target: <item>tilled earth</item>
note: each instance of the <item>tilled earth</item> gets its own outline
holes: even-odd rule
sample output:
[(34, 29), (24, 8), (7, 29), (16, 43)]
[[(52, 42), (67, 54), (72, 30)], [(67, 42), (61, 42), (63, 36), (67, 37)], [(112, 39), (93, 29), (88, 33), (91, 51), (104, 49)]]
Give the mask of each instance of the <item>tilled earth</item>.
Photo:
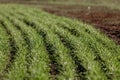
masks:
[(99, 29), (106, 34), (115, 41), (119, 43), (117, 44), (120, 44), (120, 10), (115, 10), (104, 7), (99, 7), (87, 6), (71, 5), (72, 6), (68, 5), (45, 5), (47, 6), (42, 6), (43, 10), (47, 11), (47, 12), (61, 16), (69, 17), (72, 18), (76, 18), (83, 21), (84, 22), (91, 24), (94, 26), (98, 29)]

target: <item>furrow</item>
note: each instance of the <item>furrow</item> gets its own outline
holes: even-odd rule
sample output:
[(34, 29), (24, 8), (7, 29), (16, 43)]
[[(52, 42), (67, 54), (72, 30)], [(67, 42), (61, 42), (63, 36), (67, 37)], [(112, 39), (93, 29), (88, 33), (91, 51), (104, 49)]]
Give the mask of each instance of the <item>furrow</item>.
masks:
[[(8, 31), (9, 35), (10, 33), (12, 37), (13, 35), (14, 42), (16, 45), (17, 46), (15, 50), (15, 48), (13, 48), (12, 55), (11, 54), (12, 57), (10, 61), (11, 61), (9, 66), (9, 64), (8, 63), (6, 70), (5, 68), (6, 73), (4, 75), (4, 79), (8, 79), (11, 80), (15, 79), (18, 80), (23, 79), (26, 73), (26, 62), (25, 58), (28, 51), (27, 48), (27, 46), (23, 39), (22, 35), (19, 30), (18, 30), (8, 21), (9, 20), (4, 17), (0, 16), (1, 18), (1, 20), (5, 21), (3, 22), (4, 26)], [(13, 55), (13, 51), (16, 50), (18, 51)], [(13, 43), (10, 44), (13, 45)], [(15, 73), (17, 74), (14, 74)]]
[(86, 70), (82, 64), (82, 61), (80, 60), (79, 59), (75, 54), (74, 52), (75, 50), (74, 46), (71, 42), (64, 40), (64, 39), (61, 35), (56, 33), (59, 37), (61, 41), (62, 43), (63, 41), (64, 46), (66, 46), (70, 51), (70, 53), (69, 53), (71, 56), (73, 60), (77, 66), (76, 67), (76, 72), (78, 75), (77, 74), (76, 79), (81, 80), (86, 80), (85, 76), (87, 76), (85, 74), (87, 70)]
[[(30, 60), (32, 59), (31, 52), (31, 43), (28, 36), (25, 32), (23, 32), (19, 25), (14, 24), (14, 22), (10, 21), (12, 24), (13, 22), (14, 27), (15, 27), (20, 31), (22, 36), (24, 40), (27, 45), (23, 45), (28, 47), (27, 48), (28, 53), (26, 55), (26, 65), (27, 71), (26, 71), (28, 76), (29, 75), (32, 73), (29, 71), (29, 67), (32, 61)], [(25, 76), (24, 78), (25, 80), (29, 80), (29, 78)], [(9, 20), (9, 17), (5, 17), (8, 18)]]
[[(105, 61), (104, 60), (102, 60), (102, 58), (100, 57), (99, 52), (97, 49), (95, 49), (94, 45), (91, 43), (92, 41), (89, 40), (89, 41), (87, 42), (88, 47), (91, 49), (95, 56), (96, 56), (95, 60), (97, 60), (99, 63), (101, 67), (101, 70), (105, 73), (106, 76), (107, 76), (107, 78), (110, 80), (112, 79), (111, 76), (108, 74), (109, 70), (105, 64)], [(83, 41), (83, 43), (85, 43), (86, 44), (86, 42), (85, 42), (84, 37), (81, 37), (81, 36), (87, 36), (83, 34), (76, 31), (77, 30), (71, 29), (63, 25), (57, 24), (60, 25), (60, 27), (62, 27), (63, 29), (66, 29), (68, 32), (71, 33), (71, 35), (81, 38), (81, 41)], [(64, 40), (63, 42), (65, 42)], [(88, 38), (90, 39), (89, 37)], [(76, 35), (77, 34), (77, 35)], [(83, 40), (82, 40), (83, 39)], [(92, 40), (92, 39), (91, 40)], [(72, 50), (72, 49), (71, 50)]]
[(31, 65), (29, 65), (29, 69), (28, 69), (30, 73), (31, 74), (26, 75), (27, 79), (32, 80), (36, 79), (40, 79), (40, 80), (42, 79), (49, 80), (50, 76), (49, 75), (49, 69), (48, 67), (49, 61), (48, 57), (47, 52), (45, 49), (44, 42), (43, 43), (43, 38), (39, 35), (37, 34), (35, 30), (28, 26), (22, 23), (22, 21), (14, 20), (15, 17), (13, 16), (9, 16), (9, 20), (12, 22), (13, 22), (14, 25), (19, 25), (19, 27), (23, 32), (27, 32), (24, 34), (27, 34), (30, 40), (31, 46), (31, 52), (30, 56), (31, 54), (30, 60), (31, 58)]
[[(49, 53), (50, 54), (55, 55), (51, 57), (52, 62), (58, 61), (57, 62), (56, 64), (53, 65), (52, 63), (53, 66), (51, 67), (54, 68), (54, 65), (56, 65), (56, 68), (59, 70), (56, 72), (56, 70), (54, 69), (52, 70), (55, 70), (51, 72), (55, 72), (54, 74), (56, 74), (57, 73), (57, 75), (59, 76), (57, 76), (59, 80), (62, 79), (74, 79), (76, 74), (74, 74), (75, 72), (74, 73), (74, 68), (73, 64), (72, 59), (67, 56), (69, 56), (67, 51), (66, 50), (63, 46), (59, 39), (58, 38), (54, 36), (55, 35), (50, 33), (53, 33), (48, 30), (50, 29), (48, 29), (44, 31), (43, 31), (39, 28), (41, 27), (35, 28), (36, 27), (34, 23), (34, 27), (32, 23), (31, 25), (32, 22), (30, 23), (26, 21), (25, 22), (26, 24), (31, 26), (35, 29), (37, 29), (35, 30), (39, 32), (38, 33), (44, 37), (45, 44), (47, 49)], [(53, 41), (52, 38), (51, 38), (49, 37), (53, 37), (53, 39), (56, 39), (56, 41)], [(59, 50), (63, 48), (65, 50)], [(44, 29), (43, 26), (42, 29)], [(63, 67), (63, 68), (60, 67), (64, 66)], [(52, 35), (47, 35), (50, 34)], [(59, 72), (59, 75), (58, 73)]]
[[(113, 76), (111, 76), (110, 72), (110, 68), (109, 70), (107, 65), (106, 67), (106, 62), (105, 61), (107, 60), (104, 60), (100, 57), (103, 57), (99, 54), (102, 53), (105, 51), (107, 52), (105, 53), (110, 53), (111, 56), (112, 54), (111, 58), (112, 57), (116, 57), (115, 56), (114, 54), (113, 56), (112, 53), (107, 50), (105, 46), (104, 48), (99, 42), (92, 42), (96, 40), (95, 39), (91, 37), (89, 37), (91, 36), (87, 34), (82, 34), (82, 31), (81, 34), (82, 37), (79, 37), (82, 42), (83, 40), (83, 44), (84, 42), (87, 46), (88, 44), (88, 46), (92, 51), (95, 55), (96, 56), (95, 60), (96, 60), (100, 63), (101, 67), (101, 68), (104, 72), (109, 80), (112, 80)], [(90, 39), (86, 41), (85, 38), (88, 38)], [(69, 29), (70, 28), (67, 29), (70, 33)], [(87, 33), (88, 31), (89, 33), (90, 35), (90, 33), (87, 29)], [(117, 63), (117, 59), (113, 59), (116, 60)], [(98, 48), (96, 48), (97, 45)], [(85, 36), (86, 36), (87, 37), (85, 37)], [(117, 78), (117, 77), (116, 76), (116, 78)]]
[[(108, 66), (106, 66), (106, 63), (105, 60), (103, 60), (99, 54), (102, 53), (104, 51), (107, 50), (107, 51), (106, 51), (107, 53), (111, 53), (112, 56), (112, 52), (108, 51), (107, 49), (103, 49), (103, 48), (106, 48), (106, 47), (103, 47), (103, 45), (100, 44), (99, 41), (98, 42), (92, 42), (96, 40), (93, 37), (90, 37), (90, 35), (87, 35), (91, 33), (89, 30), (86, 29), (85, 33), (86, 32), (86, 34), (82, 32), (78, 32), (80, 35), (79, 37), (77, 36), (78, 38), (80, 38), (80, 39), (84, 43), (89, 46), (88, 46), (92, 51), (95, 54), (96, 58), (95, 60), (97, 60), (100, 63), (101, 68), (104, 72), (106, 74), (107, 77), (110, 80), (112, 79), (112, 77), (111, 74), (109, 74), (109, 72), (110, 70), (108, 69)], [(67, 28), (64, 28), (63, 26), (60, 26), (67, 30), (68, 32), (70, 32), (70, 33), (73, 34), (71, 33), (71, 30), (74, 30), (71, 28), (68, 27)], [(89, 40), (86, 41), (85, 38), (89, 38)], [(100, 50), (100, 49), (103, 49), (103, 51)], [(114, 54), (113, 57), (115, 57)], [(96, 46), (98, 47), (97, 49)], [(87, 36), (85, 37), (85, 36)], [(98, 49), (98, 48), (100, 48)], [(88, 34), (87, 33), (88, 33)], [(116, 61), (117, 61), (117, 60)]]
[[(113, 51), (110, 50), (109, 52), (108, 48), (104, 47), (102, 47), (104, 46), (100, 44), (98, 40), (98, 43), (97, 40), (96, 42), (97, 38), (91, 37), (90, 36), (95, 32), (90, 32), (89, 29), (85, 28), (81, 29), (82, 28), (76, 28), (76, 27), (80, 25), (76, 25), (72, 24), (69, 26), (75, 27), (73, 28), (79, 29), (79, 32), (81, 37), (81, 33), (82, 35), (81, 39), (79, 36), (79, 40), (82, 41), (85, 45), (89, 45), (87, 46), (92, 50), (93, 54), (94, 52), (96, 56), (97, 55), (101, 57), (100, 59), (103, 59), (100, 61), (104, 61), (99, 64), (102, 65), (100, 64), (104, 65), (102, 64), (105, 63), (104, 66), (104, 68), (106, 63), (106, 66), (107, 64), (106, 69), (110, 71), (106, 72), (106, 74), (109, 80), (109, 78), (115, 78), (118, 79), (119, 77), (118, 71), (120, 67), (119, 63), (118, 62), (119, 55), (117, 54), (118, 56), (117, 58), (116, 53), (120, 53), (119, 52), (119, 48), (116, 49), (116, 52), (114, 52), (115, 54), (111, 54), (113, 53)], [(39, 20), (42, 24), (43, 22), (42, 21), (46, 20), (50, 21), (55, 22), (56, 24), (57, 21), (52, 19), (53, 18), (49, 19), (47, 16), (47, 20), (45, 16), (45, 19), (43, 18), (45, 20)], [(98, 54), (96, 54), (94, 50), (93, 51), (93, 47), (97, 52), (98, 50)], [(109, 56), (110, 59), (108, 59), (108, 57), (106, 58), (105, 59), (105, 55), (108, 56)], [(85, 31), (83, 36), (83, 32), (80, 32), (80, 31), (84, 30), (82, 31), (86, 30)], [(91, 42), (92, 44), (94, 40), (95, 41), (93, 45), (90, 45)], [(111, 65), (111, 63), (112, 61), (113, 65)], [(103, 68), (102, 70), (105, 72), (105, 71)], [(50, 25), (51, 26), (49, 22), (48, 25)], [(52, 25), (56, 25), (54, 24), (52, 23)], [(101, 36), (103, 35), (98, 34)], [(109, 69), (107, 69), (108, 66)], [(65, 28), (67, 29), (66, 26)], [(37, 21), (38, 19), (39, 19), (38, 17)], [(82, 26), (84, 26), (83, 24)], [(94, 29), (93, 31), (95, 31)], [(104, 42), (103, 40), (102, 42)], [(110, 61), (108, 60), (112, 60)], [(102, 68), (102, 66), (100, 67)], [(114, 67), (114, 71), (113, 69)], [(114, 73), (115, 71), (115, 75)], [(59, 21), (61, 20), (58, 21), (60, 23)], [(69, 31), (69, 28), (68, 29)], [(112, 77), (111, 76), (112, 74)]]
[(61, 67), (62, 69), (62, 65), (58, 62), (59, 58), (59, 57), (57, 54), (56, 56), (55, 49), (53, 46), (53, 44), (50, 44), (47, 40), (47, 34), (45, 32), (41, 31), (40, 31), (39, 35), (40, 34), (43, 38), (45, 45), (49, 55), (50, 61), (51, 59), (50, 65), (50, 69), (51, 67), (50, 73), (52, 76), (53, 80), (58, 78), (55, 76), (58, 76), (59, 75), (61, 70), (62, 70)]
[(2, 80), (2, 78), (4, 75), (3, 76), (5, 69), (6, 65), (10, 64), (9, 63), (9, 59), (10, 57), (9, 56), (11, 51), (10, 47), (11, 49), (10, 43), (9, 39), (10, 41), (10, 35), (7, 33), (5, 28), (3, 28), (5, 27), (0, 24), (0, 79)]
[[(48, 54), (49, 54), (49, 59), (50, 59), (50, 62), (49, 65), (51, 70), (50, 70), (51, 77), (54, 80), (58, 79), (56, 77), (58, 75), (61, 67), (61, 65), (59, 63), (57, 63), (57, 59), (58, 57), (56, 55), (54, 55), (55, 51), (53, 47), (53, 45), (48, 43), (48, 41), (46, 40), (46, 33), (45, 33), (41, 31), (41, 33), (39, 33), (40, 35), (43, 38), (43, 42), (44, 42)], [(25, 23), (29, 26), (34, 26), (34, 24), (31, 23), (28, 23), (28, 22)], [(17, 28), (22, 29), (20, 28), (21, 27), (15, 24), (14, 25), (16, 25)], [(12, 23), (14, 23), (13, 20), (10, 19), (10, 17), (6, 17), (9, 18), (10, 20), (11, 20)], [(13, 14), (10, 14), (11, 16), (15, 16)], [(23, 34), (26, 35), (26, 33)], [(31, 62), (31, 61), (28, 61)], [(23, 22), (21, 21), (21, 22)], [(29, 43), (31, 43), (29, 42)], [(19, 22), (19, 21), (18, 21)], [(32, 57), (32, 56), (31, 56)], [(28, 67), (29, 67), (29, 66)], [(29, 68), (28, 68), (29, 69)]]
[[(85, 35), (82, 37), (86, 36), (86, 37), (91, 39), (93, 43), (93, 39), (95, 43), (96, 42), (97, 43), (96, 46), (98, 46), (99, 48), (99, 46), (103, 48), (105, 48), (110, 52), (115, 54), (111, 54), (114, 56), (119, 58), (119, 53), (120, 47), (116, 45), (113, 41), (104, 35), (99, 31), (95, 29), (91, 26), (84, 24), (83, 23), (80, 27), (79, 24), (79, 22), (78, 21), (74, 22), (77, 24), (71, 24), (71, 21), (67, 19), (63, 19), (60, 23), (63, 23), (61, 24), (66, 25), (66, 27), (65, 25), (66, 29), (70, 30), (69, 31), (73, 29), (74, 29), (79, 33), (83, 33), (78, 37), (81, 37), (81, 35)], [(59, 23), (59, 19), (60, 20), (62, 18), (57, 18), (55, 19), (58, 20), (58, 21), (55, 22), (58, 22), (58, 23), (55, 24), (59, 24)], [(97, 45), (98, 43), (99, 45), (100, 46)]]
[(5, 21), (0, 20), (0, 24), (2, 25), (5, 30), (8, 36), (9, 35), (10, 35), (9, 40), (10, 50), (9, 59), (9, 63), (7, 64), (5, 69), (3, 70), (6, 72), (8, 72), (9, 69), (12, 65), (15, 59), (15, 58), (17, 51), (18, 47), (17, 47), (14, 39), (10, 31), (6, 26), (4, 22)]
[[(87, 24), (85, 24), (76, 20), (72, 20), (67, 18), (55, 16), (47, 13), (45, 12), (39, 11), (35, 9), (32, 10), (34, 11), (32, 11), (28, 9), (27, 8), (27, 13), (28, 11), (30, 15), (34, 15), (34, 18), (36, 15), (37, 19), (39, 19), (38, 17), (45, 19), (46, 21), (50, 21), (55, 23), (57, 25), (61, 24), (60, 25), (60, 26), (66, 28), (64, 29), (69, 29), (70, 32), (74, 35), (78, 37), (79, 37), (79, 35), (81, 36), (81, 33), (85, 35), (83, 36), (82, 37), (86, 36), (89, 40), (89, 37), (93, 39), (92, 40), (94, 39), (94, 42), (99, 43), (99, 45), (103, 48), (107, 49), (109, 52), (113, 53), (112, 55), (116, 57), (117, 57), (118, 61), (119, 61), (120, 58), (119, 53), (120, 49), (119, 45), (117, 45), (110, 39), (101, 33), (99, 33), (101, 32), (95, 29), (91, 26)], [(22, 11), (19, 11), (19, 12), (22, 16), (23, 14), (23, 9), (21, 8)], [(52, 18), (48, 20), (48, 18), (50, 18), (51, 16)], [(24, 13), (25, 16), (27, 14), (25, 13)], [(43, 19), (42, 21), (44, 21)], [(40, 14), (42, 15), (39, 15)]]
[(70, 32), (71, 34), (72, 35), (78, 37), (80, 37), (81, 36), (80, 31), (79, 33), (76, 29), (75, 30), (73, 26), (73, 28), (69, 28), (65, 25), (67, 24), (56, 23), (56, 26), (57, 24), (60, 28), (61, 27), (66, 30)]
[(101, 59), (101, 58), (96, 52), (96, 56), (95, 61), (96, 59), (99, 63), (101, 67), (101, 69), (105, 74), (106, 75), (108, 80), (112, 80), (112, 77), (108, 74), (110, 70), (109, 70), (105, 64), (105, 61)]
[[(48, 21), (52, 21), (53, 22), (57, 25), (58, 25), (71, 32), (71, 34), (76, 36), (80, 38), (81, 40), (84, 39), (88, 38), (90, 40), (91, 38), (91, 42), (90, 43), (94, 42), (93, 41), (97, 44), (94, 44), (100, 48), (104, 48), (110, 53), (111, 53), (112, 56), (117, 57), (118, 62), (120, 58), (119, 54), (120, 48), (119, 46), (118, 46), (111, 40), (97, 30), (95, 29), (91, 26), (81, 23), (76, 20), (72, 20), (71, 22), (71, 20), (66, 18), (58, 17), (52, 15), (48, 15), (53, 17), (53, 18), (49, 20), (48, 20), (48, 16), (44, 16), (49, 14), (45, 13), (41, 16), (42, 15), (38, 15), (39, 11), (36, 11), (36, 13), (32, 13), (34, 12), (30, 11), (31, 14), (36, 16), (38, 17), (38, 16), (42, 18), (47, 19)], [(75, 24), (70, 23), (73, 21)], [(86, 43), (84, 40), (82, 41)], [(36, 18), (38, 19), (40, 18)]]
[[(4, 65), (0, 67), (0, 79), (3, 80), (119, 80), (120, 78), (120, 46), (118, 45), (99, 31), (95, 29), (91, 26), (76, 20), (72, 20), (70, 19), (49, 14), (41, 10), (39, 10), (32, 8), (22, 6), (12, 5), (5, 5), (7, 6), (1, 5), (0, 9), (0, 30), (4, 30), (5, 31), (1, 31), (0, 35), (0, 65)], [(4, 45), (6, 46), (2, 48), (3, 44)], [(6, 34), (2, 36), (1, 34)], [(4, 40), (5, 38), (5, 42), (1, 40)], [(4, 44), (1, 43), (6, 43)]]
[[(95, 68), (96, 67), (97, 67), (99, 72), (96, 72), (96, 74), (100, 72), (101, 72), (100, 68), (98, 67), (99, 63), (95, 61), (94, 60), (95, 57), (94, 54), (92, 54), (91, 50), (89, 51), (88, 47), (84, 46), (85, 49), (81, 49), (83, 46), (83, 44), (79, 42), (75, 39), (76, 40), (71, 40), (75, 37), (70, 36), (72, 37), (67, 39), (67, 37), (66, 39), (67, 35), (65, 37), (61, 32), (57, 32), (57, 30), (55, 33), (60, 36), (63, 41), (66, 45), (69, 45), (68, 48), (69, 46), (69, 49), (71, 44), (73, 46), (74, 50), (73, 49), (74, 54), (78, 54), (79, 59), (81, 59), (83, 67), (87, 61), (85, 60), (90, 60), (90, 62), (93, 62), (94, 66), (96, 64)], [(89, 67), (86, 66), (88, 65), (84, 66), (87, 67), (85, 71), (85, 69), (80, 67), (81, 69), (79, 70), (84, 72), (83, 76), (84, 75), (88, 77), (88, 74), (90, 77), (91, 73), (89, 72), (87, 71), (89, 71)], [(100, 75), (104, 75), (104, 73), (103, 73)], [(81, 80), (85, 80), (83, 79), (85, 78), (81, 79)], [(106, 78), (105, 75), (104, 78)], [(66, 32), (67, 33), (68, 35), (68, 32)], [(92, 73), (92, 68), (91, 71)], [(89, 64), (88, 62), (87, 64)], [(98, 79), (100, 79), (99, 77)], [(92, 79), (92, 76), (91, 77)]]
[[(100, 53), (101, 53), (99, 49), (93, 50), (97, 52), (94, 52), (95, 54), (92, 54), (95, 55), (98, 58), (98, 57), (101, 62), (99, 62), (103, 71), (104, 71), (108, 79), (113, 79), (113, 76), (111, 77), (111, 73), (113, 74), (114, 73), (114, 71), (112, 71), (111, 66), (110, 66), (111, 64), (109, 63), (109, 60), (108, 61), (106, 60), (106, 58), (103, 57), (102, 55), (100, 55)], [(114, 78), (118, 79), (119, 78), (119, 74), (117, 74), (115, 73), (114, 75), (117, 75), (117, 76), (114, 76)], [(94, 48), (92, 48), (93, 46), (90, 46), (91, 48), (88, 47), (89, 45), (87, 47), (90, 49), (90, 51), (92, 53), (93, 51), (92, 49), (94, 49)], [(116, 67), (117, 69), (119, 69), (119, 66), (118, 65), (115, 65), (115, 63), (114, 64), (113, 66)], [(113, 58), (111, 55), (112, 60), (114, 60), (114, 62), (117, 62), (117, 60)], [(110, 53), (106, 51), (107, 53)], [(107, 64), (109, 64), (109, 66)], [(83, 44), (86, 45), (86, 44)], [(107, 63), (106, 62), (107, 61)], [(106, 72), (106, 71), (108, 71)], [(60, 34), (60, 33), (59, 33)], [(67, 34), (68, 34), (68, 33)], [(97, 51), (96, 51), (97, 50)], [(97, 51), (98, 51), (98, 52)], [(98, 55), (99, 54), (99, 55)], [(102, 58), (101, 57), (102, 57)], [(106, 66), (107, 65), (107, 66)], [(114, 69), (115, 70), (115, 69)]]
[[(83, 51), (81, 51), (82, 49), (79, 50), (78, 48), (76, 52), (78, 56), (79, 55), (79, 60), (80, 58), (83, 58), (83, 59), (85, 62), (83, 62), (84, 65), (88, 65), (86, 64), (87, 63), (90, 61), (88, 60), (88, 62), (86, 60), (88, 57), (91, 57), (90, 60), (92, 60), (92, 63), (96, 64), (95, 66), (94, 65), (90, 65), (98, 68), (98, 72), (97, 71), (94, 71), (94, 69), (91, 69), (91, 71), (93, 70), (93, 72), (95, 72), (97, 76), (97, 73), (100, 73), (101, 75), (103, 75), (103, 73), (100, 73), (101, 71), (99, 71), (98, 63), (97, 65), (95, 61), (93, 61), (94, 60), (94, 56), (93, 55), (92, 56), (91, 55), (88, 55), (88, 54), (92, 54), (88, 52), (88, 53), (86, 52), (87, 50), (86, 49), (83, 49)], [(53, 30), (57, 31), (56, 28), (54, 26), (49, 25), (45, 26), (46, 24), (43, 24), (45, 27), (48, 27), (49, 26), (49, 28), (52, 28)], [(80, 46), (77, 46), (76, 43), (80, 42), (77, 40), (77, 42), (76, 41), (74, 38), (75, 42), (72, 43), (75, 43), (76, 49), (78, 47), (79, 48)], [(82, 55), (82, 52), (84, 53), (84, 50), (87, 54), (85, 56), (84, 55)], [(91, 77), (92, 78), (93, 76), (91, 76), (92, 75), (92, 72), (90, 72), (90, 74), (89, 77), (87, 76), (89, 78)], [(104, 77), (102, 78), (102, 77), (99, 77), (98, 79), (103, 79), (103, 78), (106, 78)], [(31, 23), (33, 23), (33, 21), (31, 22), (31, 20), (30, 20)], [(84, 56), (85, 58), (81, 57)], [(29, 18), (26, 19), (29, 20)], [(85, 57), (87, 55), (88, 57)], [(59, 34), (61, 34), (61, 32)], [(37, 23), (36, 24), (38, 25)], [(68, 34), (68, 33), (65, 33)], [(91, 58), (93, 58), (91, 59)], [(88, 74), (86, 73), (86, 74)], [(42, 24), (42, 23), (41, 23)], [(40, 25), (39, 25), (40, 26)], [(59, 30), (59, 29), (58, 30)], [(61, 30), (61, 29), (60, 29)], [(63, 34), (63, 33), (62, 33)], [(72, 40), (73, 41), (73, 40)], [(83, 46), (83, 45), (82, 46)], [(81, 53), (81, 54), (80, 53)], [(99, 76), (99, 75), (98, 75)]]

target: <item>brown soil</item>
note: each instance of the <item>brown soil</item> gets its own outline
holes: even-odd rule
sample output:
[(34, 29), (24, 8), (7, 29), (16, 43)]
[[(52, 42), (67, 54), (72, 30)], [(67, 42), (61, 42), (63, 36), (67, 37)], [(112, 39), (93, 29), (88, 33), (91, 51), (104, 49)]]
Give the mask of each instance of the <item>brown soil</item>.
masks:
[(120, 11), (118, 10), (114, 10), (104, 7), (99, 7), (87, 6), (71, 5), (73, 6), (65, 5), (48, 5), (46, 6), (42, 6), (43, 10), (47, 11), (47, 12), (61, 16), (69, 17), (72, 18), (76, 18), (88, 23), (92, 24), (93, 25), (98, 29), (99, 29), (110, 37), (114, 40), (118, 42), (120, 45)]

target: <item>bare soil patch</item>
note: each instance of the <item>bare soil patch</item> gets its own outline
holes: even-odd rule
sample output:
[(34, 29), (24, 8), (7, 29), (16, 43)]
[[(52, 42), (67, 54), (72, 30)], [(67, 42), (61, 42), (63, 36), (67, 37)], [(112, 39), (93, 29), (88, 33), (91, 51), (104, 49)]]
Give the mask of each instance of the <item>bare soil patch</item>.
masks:
[(71, 5), (45, 5), (47, 6), (42, 6), (43, 10), (47, 11), (47, 12), (61, 16), (69, 17), (72, 18), (76, 18), (83, 21), (84, 22), (86, 22), (95, 26), (95, 28), (99, 29), (106, 34), (107, 34), (108, 37), (112, 38), (112, 39), (120, 44), (120, 11), (118, 10), (113, 10), (106, 7), (101, 7), (87, 6)]

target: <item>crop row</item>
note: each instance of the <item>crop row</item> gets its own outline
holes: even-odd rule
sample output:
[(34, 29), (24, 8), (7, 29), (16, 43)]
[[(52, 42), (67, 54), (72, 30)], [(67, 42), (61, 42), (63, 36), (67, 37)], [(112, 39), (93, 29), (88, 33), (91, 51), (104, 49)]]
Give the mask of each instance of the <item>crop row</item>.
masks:
[[(44, 12), (39, 10), (21, 6), (21, 7), (17, 6), (1, 6), (0, 17), (0, 32), (0, 42), (1, 40), (0, 47), (0, 51), (1, 55), (0, 60), (0, 73), (1, 79), (17, 80), (21, 80), (25, 79), (30, 80), (50, 80), (48, 79), (57, 80), (91, 80), (119, 80), (120, 78), (120, 66), (119, 62), (120, 54), (120, 46), (116, 45), (113, 41), (109, 39), (104, 35), (99, 32), (95, 29), (90, 26), (76, 20), (72, 20), (67, 18), (62, 17), (58, 17)], [(10, 10), (8, 10), (8, 7), (9, 7)], [(4, 10), (1, 9), (4, 8)]]

